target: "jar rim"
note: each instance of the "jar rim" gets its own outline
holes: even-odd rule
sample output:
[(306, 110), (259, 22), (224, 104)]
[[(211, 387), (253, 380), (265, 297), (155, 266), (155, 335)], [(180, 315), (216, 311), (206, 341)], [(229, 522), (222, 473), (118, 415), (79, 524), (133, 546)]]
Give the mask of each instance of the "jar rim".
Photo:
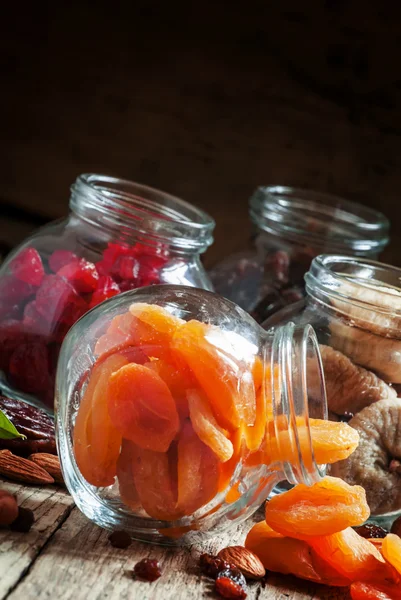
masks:
[(119, 229), (121, 234), (132, 237), (133, 233), (141, 238), (141, 242), (151, 245), (166, 244), (171, 249), (181, 252), (204, 252), (213, 242), (214, 219), (201, 209), (177, 197), (160, 190), (128, 180), (94, 173), (86, 173), (78, 176), (71, 188), (70, 208), (76, 214), (96, 226), (101, 222), (102, 226)]
[(358, 255), (378, 254), (389, 242), (389, 220), (382, 213), (358, 203), (328, 193), (288, 186), (268, 185), (258, 187), (250, 199), (249, 204), (251, 221), (259, 228), (273, 235), (279, 235), (294, 242), (315, 247), (320, 251), (341, 252), (349, 250)]
[[(339, 255), (320, 255), (313, 260), (309, 271), (305, 274), (306, 290), (308, 295), (328, 305), (334, 300), (344, 306), (348, 304), (373, 313), (391, 316), (401, 316), (401, 268), (371, 260)], [(377, 291), (374, 295), (366, 293), (373, 290)], [(365, 298), (360, 296), (365, 292)]]

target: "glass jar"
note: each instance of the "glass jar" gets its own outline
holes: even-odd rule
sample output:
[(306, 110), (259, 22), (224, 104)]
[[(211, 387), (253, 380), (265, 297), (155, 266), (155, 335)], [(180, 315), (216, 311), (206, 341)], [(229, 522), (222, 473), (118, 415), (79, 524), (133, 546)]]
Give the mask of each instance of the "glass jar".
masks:
[(226, 258), (212, 269), (211, 276), (215, 291), (236, 303), (251, 314), (258, 322), (262, 322), (277, 310), (302, 298), (304, 291), (303, 278), (313, 258), (322, 253), (338, 253), (376, 259), (388, 242), (389, 223), (384, 215), (367, 207), (328, 194), (284, 186), (259, 187), (250, 199), (250, 216), (254, 229), (250, 250)]
[(360, 485), (365, 488), (372, 515), (375, 519), (389, 519), (401, 511), (401, 400), (398, 396), (401, 382), (401, 269), (369, 260), (340, 256), (322, 255), (313, 260), (310, 270), (305, 276), (307, 299), (286, 308), (267, 319), (263, 326), (269, 330), (290, 321), (300, 325), (310, 323), (316, 332), (319, 341), (325, 376), (329, 418), (333, 420), (345, 420), (360, 433), (360, 445), (349, 458), (330, 467), (331, 474), (345, 479), (348, 483)]
[(101, 175), (88, 174), (79, 176), (71, 189), (70, 207), (71, 211), (68, 217), (43, 227), (13, 251), (0, 268), (0, 385), (4, 393), (52, 410), (54, 398), (54, 381), (58, 356), (61, 344), (70, 326), (86, 312), (104, 300), (127, 290), (159, 283), (182, 284), (211, 290), (211, 283), (200, 261), (200, 256), (213, 242), (214, 220), (204, 212), (184, 201), (163, 192), (131, 182)]
[[(56, 438), (65, 482), (77, 505), (85, 515), (102, 527), (124, 529), (135, 538), (169, 543), (188, 542), (244, 520), (258, 508), (279, 480), (311, 484), (319, 479), (322, 473), (315, 461), (311, 440), (311, 417), (326, 419), (325, 393), (318, 346), (311, 327), (296, 329), (290, 324), (272, 334), (266, 332), (246, 313), (230, 302), (211, 292), (176, 286), (156, 286), (126, 293), (107, 301), (86, 315), (70, 330), (63, 344), (59, 361), (56, 389)], [(313, 396), (313, 406), (307, 401)]]

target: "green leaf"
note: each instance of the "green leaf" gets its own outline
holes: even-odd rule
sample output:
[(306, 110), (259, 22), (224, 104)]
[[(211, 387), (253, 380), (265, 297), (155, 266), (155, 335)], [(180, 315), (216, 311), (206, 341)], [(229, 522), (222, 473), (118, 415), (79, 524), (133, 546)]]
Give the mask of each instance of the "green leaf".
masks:
[(20, 434), (12, 423), (0, 409), (0, 439), (8, 439), (19, 438), (26, 439), (26, 435)]

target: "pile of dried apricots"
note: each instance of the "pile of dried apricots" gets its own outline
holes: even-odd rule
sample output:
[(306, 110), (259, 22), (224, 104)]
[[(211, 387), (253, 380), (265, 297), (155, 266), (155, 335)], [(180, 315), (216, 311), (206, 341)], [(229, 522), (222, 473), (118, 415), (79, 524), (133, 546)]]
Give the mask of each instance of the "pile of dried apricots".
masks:
[[(249, 361), (236, 357), (232, 342), (220, 328), (194, 320), (184, 321), (160, 306), (139, 303), (131, 305), (128, 312), (115, 316), (104, 333), (97, 341), (94, 351), (97, 358), (88, 380), (77, 415), (74, 430), (74, 451), (78, 469), (90, 484), (100, 487), (113, 485), (117, 476), (121, 501), (133, 510), (143, 509), (151, 518), (172, 521), (190, 515), (208, 503), (218, 494), (227, 490), (226, 501), (233, 502), (240, 496), (235, 489), (229, 489), (230, 480), (239, 462), (255, 465), (293, 458), (284, 420), (282, 430), (272, 427), (272, 401), (263, 382), (271, 379), (270, 366), (265, 367), (257, 355)], [(358, 434), (344, 423), (332, 423), (310, 420), (311, 434), (316, 459), (319, 464), (329, 463), (346, 458), (358, 445)], [(279, 373), (273, 372), (274, 385), (280, 386)], [(299, 426), (301, 445), (303, 430), (307, 441), (308, 431)]]
[(353, 527), (361, 524), (368, 518), (370, 513), (363, 488), (349, 485), (340, 479), (332, 477), (327, 477), (311, 486), (299, 485), (279, 496), (274, 497), (266, 504), (265, 520), (253, 526), (245, 540), (245, 547), (257, 554), (266, 569), (333, 586), (349, 586), (353, 600), (399, 600), (401, 596), (401, 538), (389, 532), (384, 539), (368, 539), (361, 537)]

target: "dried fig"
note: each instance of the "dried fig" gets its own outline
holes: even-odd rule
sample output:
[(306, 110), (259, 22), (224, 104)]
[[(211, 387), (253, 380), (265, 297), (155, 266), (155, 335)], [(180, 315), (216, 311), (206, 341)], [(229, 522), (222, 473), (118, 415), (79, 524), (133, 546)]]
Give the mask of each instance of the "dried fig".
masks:
[(356, 413), (378, 400), (396, 398), (397, 394), (395, 390), (389, 386), (374, 374), (374, 373), (356, 365), (346, 356), (340, 352), (328, 346), (320, 345), (320, 349), (323, 363), (327, 396), (328, 410), (340, 415), (350, 412)]
[(336, 320), (330, 324), (331, 335), (330, 339), (330, 343), (333, 348), (342, 352), (355, 363), (377, 373), (384, 381), (392, 383), (401, 383), (401, 340), (394, 339), (377, 335), (350, 325), (350, 323), (346, 323)]
[(381, 400), (367, 407), (353, 417), (348, 424), (358, 431), (360, 438), (359, 446), (349, 458), (330, 466), (330, 475), (342, 478), (351, 485), (359, 484), (365, 489), (368, 503), (372, 513), (376, 515), (394, 511), (401, 508), (401, 399), (396, 398), (392, 399)]
[[(341, 285), (336, 289), (336, 297), (331, 301), (339, 312), (351, 319), (354, 325), (377, 335), (401, 339), (401, 290), (384, 284), (380, 282), (376, 282), (372, 285), (373, 280), (359, 281), (344, 280)], [(348, 299), (345, 301), (341, 300), (341, 295), (352, 299), (352, 303)]]

